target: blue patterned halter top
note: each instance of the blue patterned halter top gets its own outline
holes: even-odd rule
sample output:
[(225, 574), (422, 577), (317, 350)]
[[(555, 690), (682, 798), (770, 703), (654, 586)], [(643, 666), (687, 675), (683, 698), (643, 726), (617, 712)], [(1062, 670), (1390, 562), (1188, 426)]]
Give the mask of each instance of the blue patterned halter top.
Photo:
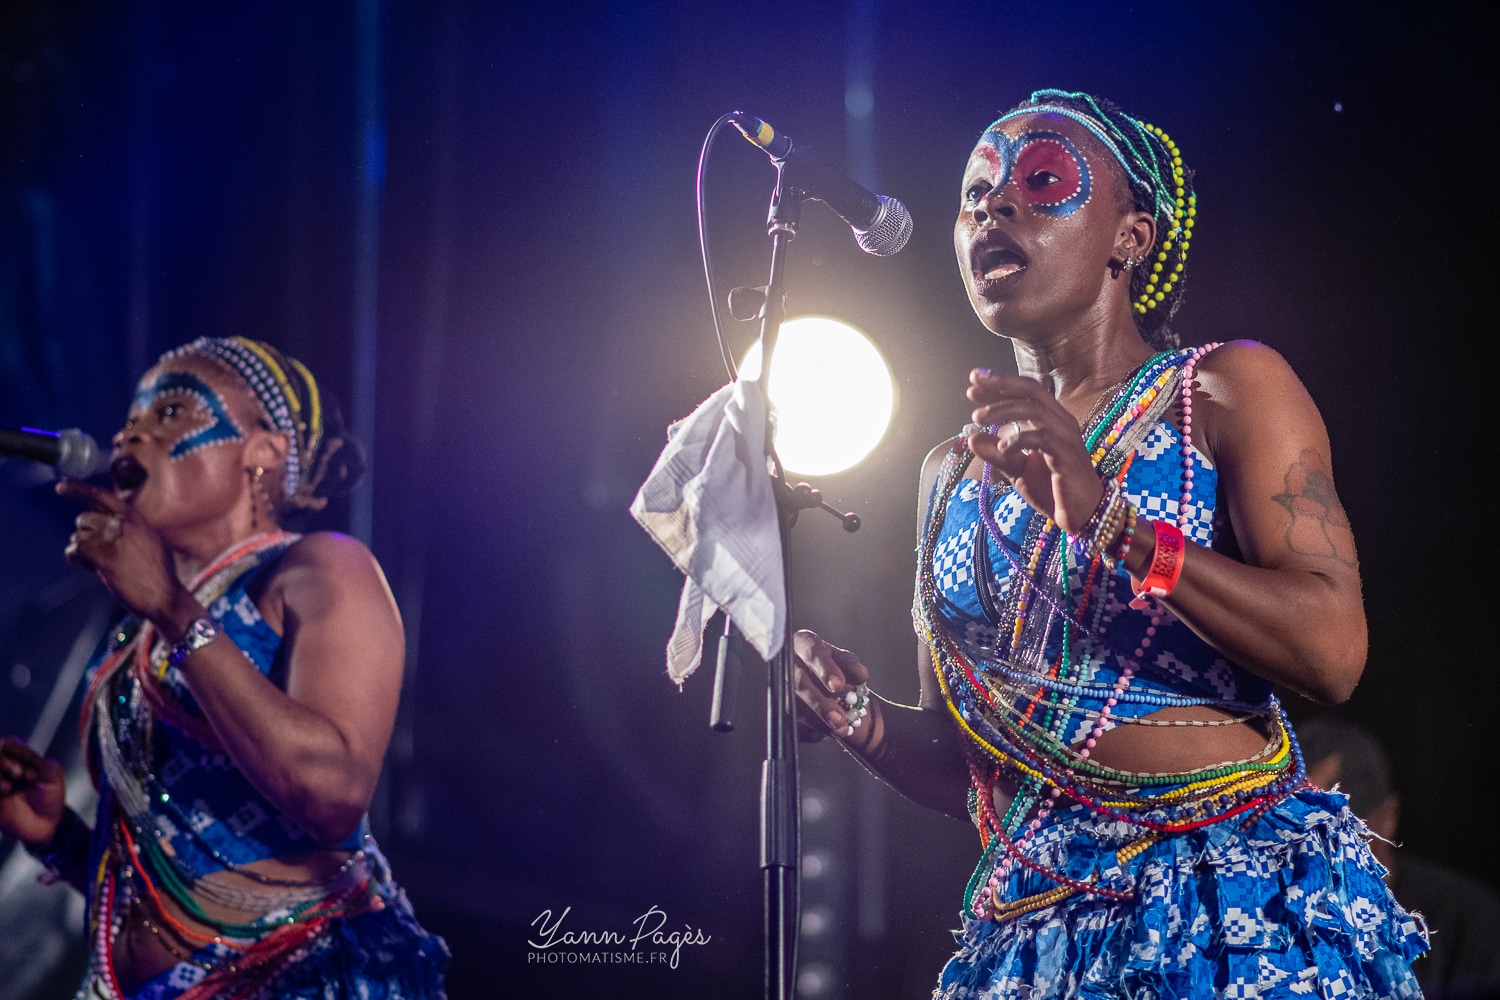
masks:
[[(1080, 688), (1065, 709), (1072, 716), (1054, 730), (1064, 744), (1075, 744), (1089, 736), (1107, 696), (1128, 662), (1134, 668), (1128, 696), (1112, 707), (1103, 728), (1114, 728), (1117, 719), (1142, 718), (1169, 703), (1210, 704), (1231, 710), (1258, 711), (1269, 707), (1273, 685), (1226, 660), (1165, 608), (1154, 602), (1144, 610), (1130, 607), (1134, 593), (1124, 568), (1102, 569), (1084, 616), (1093, 634), (1086, 639), (1043, 602), (1032, 600), (1027, 616), (1029, 644), (1025, 664), (1014, 661), (1009, 649), (1018, 593), (1012, 558), (1025, 567), (1047, 522), (1002, 480), (990, 494), (994, 519), (1011, 553), (1008, 559), (985, 530), (980, 513), (981, 483), (974, 479), (960, 479), (950, 495), (929, 567), (943, 626), (977, 672), (1031, 673), (1068, 658), (1064, 676)], [(1215, 540), (1217, 471), (1194, 446), (1185, 457), (1182, 436), (1172, 421), (1170, 407), (1139, 435), (1122, 482), (1124, 492), (1145, 518), (1177, 522), (1185, 458), (1190, 458), (1195, 475), (1183, 531), (1189, 541), (1210, 547)], [(1083, 593), (1087, 568), (1074, 560), (1069, 565), (1066, 593)], [(1188, 352), (1153, 358), (1153, 363), (1172, 364)], [(1103, 418), (1103, 414), (1084, 430), (1086, 439)], [(1024, 700), (1013, 707), (1018, 714), (1032, 707)], [(1044, 705), (1058, 712), (1057, 698)]]
[[(145, 734), (127, 720), (131, 707), (140, 704), (139, 681), (126, 670), (117, 671), (111, 688), (112, 708), (123, 764), (132, 771), (147, 796), (159, 839), (185, 875), (204, 875), (223, 868), (225, 862), (236, 865), (326, 848), (263, 796), (223, 751), (204, 744), (189, 729), (208, 725), (178, 666), (168, 666), (158, 684), (174, 705), (174, 718), (152, 718)], [(280, 687), (285, 686), (285, 665), (280, 656), (282, 638), (262, 617), (251, 595), (298, 536), (289, 534), (281, 543), (258, 552), (255, 564), (241, 573), (206, 609), (256, 669)], [(113, 795), (107, 794), (100, 799), (98, 831), (108, 831)], [(368, 830), (365, 823), (334, 849), (354, 850), (360, 846)], [(115, 644), (129, 641), (139, 623), (129, 619), (113, 632)], [(90, 669), (91, 676), (111, 647), (107, 642)], [(159, 640), (152, 659), (159, 660), (166, 652)]]

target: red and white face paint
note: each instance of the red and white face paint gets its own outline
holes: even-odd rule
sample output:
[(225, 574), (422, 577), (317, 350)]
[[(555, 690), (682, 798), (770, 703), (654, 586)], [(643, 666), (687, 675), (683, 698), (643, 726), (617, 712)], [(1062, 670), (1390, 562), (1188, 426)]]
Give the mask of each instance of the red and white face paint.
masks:
[(1087, 203), (1091, 193), (1091, 175), (1086, 158), (1073, 142), (1061, 134), (1050, 131), (1027, 132), (1013, 139), (995, 127), (983, 134), (973, 154), (991, 167), (990, 188), (997, 189), (1012, 183), (1021, 201), (1041, 214), (1053, 217), (1068, 217)]

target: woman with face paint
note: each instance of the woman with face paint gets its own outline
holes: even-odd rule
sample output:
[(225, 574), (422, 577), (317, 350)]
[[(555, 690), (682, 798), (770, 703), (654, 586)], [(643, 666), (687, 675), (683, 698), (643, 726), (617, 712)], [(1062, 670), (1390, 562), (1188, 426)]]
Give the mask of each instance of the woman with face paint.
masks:
[(1180, 301), (1197, 212), (1191, 177), (1171, 136), (1085, 94), (1041, 90), (985, 130), (964, 169), (954, 234), (958, 263), (976, 315), (1012, 348), (1018, 375), (975, 368), (966, 389), (974, 423), (931, 453), (922, 473), (915, 622), (919, 637), (920, 705), (900, 706), (870, 694), (860, 657), (804, 630), (795, 637), (803, 715), (908, 797), (976, 824), (983, 854), (964, 894), (959, 951), (943, 970), (936, 997), (1416, 997), (1410, 961), (1425, 949), (1424, 931), (1392, 898), (1345, 798), (1312, 787), (1273, 684), (1331, 703), (1347, 700), (1364, 668), (1366, 633), (1353, 540), (1333, 486), (1328, 438), (1315, 404), (1281, 357), (1252, 341), (1181, 349), (1169, 322)]
[(92, 828), (65, 805), (63, 769), (12, 737), (0, 742), (0, 830), (21, 840), (55, 875), (86, 894), (91, 958), (81, 997), (129, 1000), (284, 997), (442, 998), (447, 946), (419, 926), (368, 831), (367, 815), (397, 708), (404, 654), (402, 623), (379, 565), (359, 541), (333, 533), (298, 534), (286, 528), (349, 487), (363, 470), (358, 451), (308, 369), (263, 343), (241, 338), (204, 338), (169, 353), (142, 379), (123, 430), (114, 437), (113, 491), (65, 480), (57, 490), (86, 504), (65, 554), (96, 573), (129, 613), (106, 637), (88, 672), (80, 732), (100, 799)]

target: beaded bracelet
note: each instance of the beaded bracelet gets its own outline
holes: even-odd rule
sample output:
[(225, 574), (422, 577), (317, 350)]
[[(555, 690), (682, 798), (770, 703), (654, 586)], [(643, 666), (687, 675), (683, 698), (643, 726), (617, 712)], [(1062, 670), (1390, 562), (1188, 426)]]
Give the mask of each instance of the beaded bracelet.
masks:
[(1152, 520), (1152, 524), (1156, 539), (1150, 567), (1145, 577), (1137, 587), (1132, 580), (1136, 599), (1130, 603), (1132, 607), (1144, 607), (1144, 598), (1148, 595), (1159, 599), (1169, 596), (1179, 581), (1183, 565), (1186, 543), (1184, 534), (1180, 528), (1167, 522)]
[(1116, 480), (1111, 479), (1104, 482), (1104, 491), (1099, 503), (1082, 530), (1072, 538), (1085, 559), (1090, 561), (1100, 556), (1116, 536), (1127, 517), (1130, 504)]
[(1123, 565), (1131, 549), (1139, 513), (1138, 509), (1132, 504), (1127, 504), (1125, 525), (1116, 550), (1112, 558), (1115, 565)]
[(1117, 535), (1126, 519), (1129, 503), (1118, 490), (1115, 490), (1116, 499), (1085, 552), (1085, 557), (1091, 561), (1103, 555), (1109, 544)]
[(1090, 537), (1107, 515), (1113, 503), (1116, 493), (1115, 485), (1112, 480), (1108, 480), (1103, 483), (1103, 490), (1099, 501), (1081, 531), (1075, 536), (1075, 540), (1081, 541)]

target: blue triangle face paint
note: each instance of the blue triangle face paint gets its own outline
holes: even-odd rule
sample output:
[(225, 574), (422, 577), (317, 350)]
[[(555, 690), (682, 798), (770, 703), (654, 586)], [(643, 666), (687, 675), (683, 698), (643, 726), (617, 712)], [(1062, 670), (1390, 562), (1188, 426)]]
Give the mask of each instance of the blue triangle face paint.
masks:
[(204, 447), (241, 440), (243, 436), (240, 428), (228, 410), (222, 397), (206, 383), (193, 374), (184, 372), (169, 372), (162, 375), (149, 385), (143, 385), (138, 389), (131, 408), (148, 410), (165, 397), (190, 397), (200, 404), (208, 421), (175, 442), (169, 450), (169, 456), (177, 460)]
[(996, 128), (982, 135), (975, 152), (989, 163), (995, 174), (994, 187), (999, 188), (1008, 183), (1014, 183), (1022, 201), (1041, 214), (1052, 217), (1068, 217), (1088, 202), (1091, 191), (1091, 176), (1086, 158), (1067, 137), (1052, 131), (1029, 131), (1013, 139)]

